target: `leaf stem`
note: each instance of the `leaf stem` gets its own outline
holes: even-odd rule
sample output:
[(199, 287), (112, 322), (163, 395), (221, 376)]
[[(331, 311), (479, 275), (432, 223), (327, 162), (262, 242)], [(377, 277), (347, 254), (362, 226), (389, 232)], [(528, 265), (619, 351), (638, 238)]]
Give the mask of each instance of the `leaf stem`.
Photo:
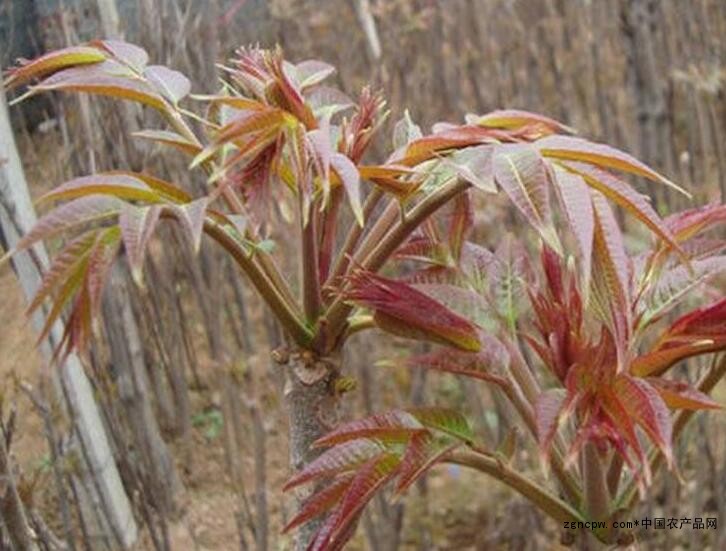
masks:
[(607, 519), (609, 514), (609, 492), (606, 484), (606, 480), (602, 460), (599, 452), (595, 444), (591, 442), (587, 442), (584, 446), (581, 456), (585, 505), (585, 509), (588, 516), (591, 520), (600, 521)]
[(607, 474), (607, 481), (609, 492), (612, 497), (616, 496), (618, 492), (624, 461), (621, 455), (616, 452), (612, 457)]
[(304, 207), (313, 210), (315, 203), (306, 206), (300, 193), (300, 221), (301, 247), (302, 299), (304, 315), (309, 323), (314, 323), (321, 311), (321, 301), (318, 256), (318, 248), (316, 226), (318, 222), (318, 217), (313, 215), (305, 216)]
[(306, 347), (312, 342), (313, 336), (312, 332), (295, 310), (291, 308), (276, 286), (271, 283), (266, 273), (257, 265), (240, 244), (219, 225), (211, 221), (207, 220), (204, 227), (205, 231), (226, 250), (227, 250), (250, 279), (257, 290), (275, 314), (282, 325), (299, 346)]
[(550, 517), (560, 522), (569, 521), (584, 521), (583, 517), (576, 509), (547, 490), (537, 483), (521, 474), (507, 465), (500, 459), (491, 454), (473, 448), (454, 450), (447, 460), (452, 463), (468, 467), (487, 474), (513, 489), (526, 498)]
[[(362, 257), (361, 264), (363, 268), (376, 273), (396, 250), (411, 234), (426, 219), (458, 194), (469, 188), (470, 184), (462, 180), (456, 178), (447, 182), (416, 205), (405, 218), (399, 216), (400, 211), (398, 207), (397, 201), (392, 201), (375, 224), (365, 241), (361, 246), (360, 252), (365, 254), (365, 247), (369, 244), (375, 246), (368, 256)], [(328, 310), (326, 316), (332, 337), (328, 342), (335, 342), (344, 330), (345, 322), (352, 308), (341, 297), (335, 300)], [(395, 224), (391, 229), (387, 230), (391, 223)], [(382, 228), (382, 236), (377, 235)]]
[(364, 268), (372, 271), (377, 272), (403, 242), (431, 215), (457, 195), (467, 190), (471, 185), (467, 182), (457, 178), (449, 181), (428, 196), (413, 208), (409, 214), (400, 218), (395, 226), (387, 233), (369, 256), (363, 262)]
[[(329, 279), (329, 282), (333, 282), (345, 274), (350, 262), (350, 258), (363, 232), (364, 228), (357, 224), (352, 224), (337, 258), (335, 266)], [(363, 217), (364, 221), (368, 221), (374, 209), (380, 201), (383, 196), (383, 192), (377, 188), (373, 188), (366, 199), (363, 206)]]
[[(271, 256), (263, 251), (258, 251), (255, 256), (266, 277), (265, 285), (270, 285), (277, 288), (269, 293), (277, 292), (281, 295), (288, 309), (300, 311), (287, 282), (280, 272)], [(167, 121), (175, 131), (187, 139), (192, 143), (201, 147), (202, 143), (183, 118), (176, 107), (168, 103), (163, 113)], [(229, 187), (223, 186), (222, 195), (231, 210), (235, 213), (244, 213), (245, 208), (238, 197)], [(212, 169), (205, 162), (205, 168), (208, 172)]]
[[(507, 385), (500, 386), (510, 403), (514, 406), (532, 435), (537, 439), (537, 431), (536, 422), (532, 405), (526, 398), (520, 386), (514, 381), (508, 381)], [(552, 452), (551, 463), (552, 471), (562, 487), (569, 500), (574, 503), (580, 503), (582, 499), (582, 494), (579, 485), (572, 475), (565, 469), (561, 454), (553, 445)]]

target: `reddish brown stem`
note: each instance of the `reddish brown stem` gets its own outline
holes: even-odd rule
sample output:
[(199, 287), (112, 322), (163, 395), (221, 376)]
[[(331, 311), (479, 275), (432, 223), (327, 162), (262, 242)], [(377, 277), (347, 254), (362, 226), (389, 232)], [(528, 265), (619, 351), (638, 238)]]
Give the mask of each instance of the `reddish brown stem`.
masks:
[[(378, 228), (384, 228), (396, 218), (399, 206), (395, 203), (390, 203), (380, 218), (376, 223), (360, 249), (362, 267), (373, 272), (377, 272), (396, 250), (425, 220), (459, 193), (465, 191), (470, 186), (467, 182), (454, 178), (426, 197), (387, 231), (383, 230), (383, 234), (379, 239)], [(345, 329), (345, 323), (352, 307), (339, 298), (329, 308), (326, 316), (331, 337), (328, 342), (334, 343)], [(364, 257), (366, 247), (369, 243), (374, 247), (371, 253)]]
[[(365, 228), (357, 224), (352, 224), (340, 251), (334, 268), (328, 281), (333, 282), (344, 275), (349, 266), (350, 258)], [(374, 209), (378, 204), (383, 196), (383, 192), (377, 188), (372, 189), (363, 205), (363, 217), (364, 221), (368, 221)]]
[(318, 260), (317, 223), (318, 217), (311, 211), (307, 217), (303, 213), (303, 208), (314, 209), (316, 204), (305, 206), (301, 197), (300, 202), (301, 245), (302, 299), (304, 314), (308, 323), (314, 323), (320, 313), (321, 307), (320, 282)]

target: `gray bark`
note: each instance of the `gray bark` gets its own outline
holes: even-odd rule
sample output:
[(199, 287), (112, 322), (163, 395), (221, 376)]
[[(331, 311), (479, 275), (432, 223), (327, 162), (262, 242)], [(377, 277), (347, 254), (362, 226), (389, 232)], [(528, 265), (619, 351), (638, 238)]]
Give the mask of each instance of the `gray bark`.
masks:
[[(87, 472), (88, 488), (92, 487), (95, 513), (102, 519), (118, 544), (125, 548), (130, 547), (136, 540), (138, 534), (130, 503), (123, 487), (94, 396), (93, 391), (78, 357), (71, 354), (61, 368), (55, 371), (59, 374), (57, 387), (71, 417)], [(0, 165), (0, 231), (6, 247), (13, 247), (22, 235), (34, 225), (36, 218), (30, 197), (8, 117), (4, 93), (0, 90), (0, 157), (3, 161)], [(42, 245), (36, 245), (32, 252), (24, 252), (13, 257), (13, 265), (24, 293), (29, 298), (33, 296), (41, 281), (41, 269), (47, 265), (47, 255)], [(62, 327), (57, 323), (52, 329), (48, 338), (41, 346), (44, 357), (49, 358), (53, 346), (59, 342), (62, 334)], [(39, 312), (32, 319), (33, 325), (37, 330), (42, 326), (44, 314)]]
[[(330, 374), (310, 385), (303, 383), (296, 373), (307, 369), (299, 359), (292, 359), (289, 365), (289, 377), (285, 391), (285, 398), (288, 410), (289, 428), (289, 454), (292, 471), (296, 472), (320, 455), (321, 450), (312, 448), (313, 442), (327, 433), (335, 422), (337, 415), (336, 401), (331, 390)], [(323, 518), (316, 518), (305, 524), (297, 530), (295, 537), (295, 549), (299, 551), (305, 550), (322, 523)], [(312, 493), (312, 489), (298, 490), (296, 496), (299, 505)]]

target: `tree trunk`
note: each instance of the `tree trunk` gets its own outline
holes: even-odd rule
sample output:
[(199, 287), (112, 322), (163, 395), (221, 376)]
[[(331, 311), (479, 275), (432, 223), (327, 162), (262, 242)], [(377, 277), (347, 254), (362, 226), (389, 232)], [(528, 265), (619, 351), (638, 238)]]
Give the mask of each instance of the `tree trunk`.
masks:
[[(332, 390), (335, 377), (340, 372), (339, 365), (335, 367), (319, 380), (311, 384), (304, 383), (301, 378), (312, 377), (313, 371), (323, 368), (306, 366), (300, 358), (295, 358), (290, 361), (285, 394), (289, 423), (289, 454), (292, 471), (297, 472), (320, 455), (321, 450), (312, 448), (312, 443), (329, 431), (337, 420), (337, 401)], [(316, 518), (300, 527), (295, 534), (295, 550), (304, 551), (323, 522), (323, 518)], [(296, 496), (298, 507), (312, 492), (312, 488), (297, 489)], [(320, 366), (320, 362), (316, 362), (315, 366)]]
[[(70, 355), (61, 369), (54, 371), (59, 374), (56, 387), (68, 409), (75, 430), (79, 438), (80, 455), (85, 461), (84, 475), (89, 479), (88, 487), (93, 489), (96, 515), (103, 520), (115, 540), (124, 548), (130, 547), (136, 540), (138, 533), (128, 497), (125, 493), (90, 384), (77, 356)], [(0, 235), (6, 248), (14, 247), (21, 235), (26, 233), (37, 221), (30, 197), (8, 117), (4, 92), (0, 89), (0, 157), (3, 161), (0, 165)], [(47, 266), (47, 255), (42, 245), (36, 245), (31, 252), (24, 252), (13, 257), (13, 265), (26, 298), (32, 297), (40, 285), (42, 268)], [(52, 349), (62, 336), (62, 327), (57, 322), (52, 329), (48, 338), (41, 346), (44, 357), (49, 358)], [(43, 314), (39, 312), (32, 318), (33, 326), (38, 329), (43, 325)]]
[[(638, 149), (639, 157), (659, 171), (664, 169), (667, 152), (664, 140), (668, 133), (667, 124), (668, 120), (666, 110), (667, 106), (665, 86), (661, 77), (662, 71), (658, 65), (655, 49), (658, 30), (656, 23), (659, 6), (655, 0), (628, 0), (622, 7), (621, 19), (627, 58), (627, 80), (634, 100), (639, 142)], [(658, 188), (655, 193), (659, 203), (663, 203), (665, 196), (662, 189)]]
[(162, 437), (152, 404), (152, 399), (149, 389), (150, 385), (137, 323), (131, 307), (131, 300), (127, 286), (128, 279), (119, 263), (113, 267), (109, 285), (103, 299), (103, 314), (112, 362), (116, 372), (120, 399), (124, 405), (145, 470), (145, 477), (152, 489), (150, 493), (157, 509), (162, 514), (170, 514), (174, 509), (174, 498), (181, 485), (170, 453)]

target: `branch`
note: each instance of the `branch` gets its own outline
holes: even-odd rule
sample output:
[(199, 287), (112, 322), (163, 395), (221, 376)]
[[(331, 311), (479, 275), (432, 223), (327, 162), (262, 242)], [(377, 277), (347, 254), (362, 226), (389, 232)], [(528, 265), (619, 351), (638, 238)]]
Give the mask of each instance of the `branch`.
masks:
[(461, 449), (453, 451), (448, 460), (452, 463), (468, 467), (488, 474), (513, 489), (526, 498), (550, 517), (560, 522), (569, 521), (584, 521), (582, 515), (574, 508), (551, 493), (535, 482), (516, 471), (499, 459), (487, 453), (470, 449)]
[(299, 346), (307, 347), (312, 340), (313, 334), (295, 310), (291, 308), (276, 286), (271, 283), (267, 275), (254, 261), (241, 245), (220, 226), (212, 221), (205, 220), (204, 230), (215, 240), (231, 255), (250, 279), (257, 290), (273, 311), (280, 322)]
[[(333, 283), (345, 274), (350, 262), (350, 258), (363, 232), (364, 228), (357, 224), (352, 224), (340, 251), (334, 268), (328, 281)], [(373, 210), (383, 196), (383, 192), (377, 187), (372, 189), (365, 201), (363, 208), (363, 217), (364, 221), (368, 221)]]
[(315, 203), (305, 206), (300, 193), (300, 223), (301, 245), (302, 297), (303, 308), (304, 314), (308, 322), (313, 323), (321, 312), (321, 302), (317, 236), (316, 227), (319, 217), (312, 215), (306, 216), (302, 209), (308, 208), (312, 211)]
[(584, 493), (584, 507), (588, 516), (592, 520), (601, 521), (607, 519), (609, 515), (609, 508), (610, 498), (603, 466), (603, 462), (595, 443), (589, 442), (584, 445), (581, 455)]
[[(520, 386), (514, 381), (508, 381), (507, 385), (500, 386), (508, 400), (515, 408), (526, 425), (533, 437), (537, 440), (537, 433), (536, 422), (532, 405), (526, 398)], [(572, 503), (580, 503), (582, 499), (582, 493), (579, 485), (575, 478), (565, 468), (561, 453), (553, 446), (550, 462), (553, 473), (561, 485), (565, 493)]]
[[(260, 250), (256, 254), (259, 264), (267, 279), (267, 284), (275, 286), (276, 290), (287, 304), (287, 308), (295, 311), (298, 307), (289, 285), (282, 275), (269, 254)], [(175, 131), (187, 139), (192, 143), (201, 147), (202, 143), (193, 131), (185, 121), (176, 107), (168, 103), (163, 113), (167, 121)], [(227, 186), (222, 186), (221, 194), (231, 211), (238, 214), (244, 213), (245, 209), (238, 196)], [(204, 167), (207, 172), (211, 172), (211, 167), (208, 162), (204, 162)], [(257, 236), (251, 236), (253, 240)]]
[[(454, 178), (426, 197), (379, 239), (376, 229), (385, 228), (391, 223), (391, 218), (395, 219), (398, 209), (398, 204), (391, 202), (374, 226), (365, 242), (361, 247), (361, 252), (365, 252), (364, 248), (368, 242), (375, 246), (372, 251), (361, 262), (362, 267), (373, 272), (377, 272), (396, 250), (425, 220), (458, 194), (469, 188), (470, 184), (458, 178)], [(340, 297), (331, 305), (326, 314), (332, 337), (329, 341), (334, 343), (343, 331), (346, 319), (352, 308)]]
[(363, 262), (364, 269), (377, 272), (389, 258), (424, 221), (460, 193), (464, 192), (470, 187), (470, 183), (454, 177), (424, 199), (418, 204), (388, 232), (369, 256)]

